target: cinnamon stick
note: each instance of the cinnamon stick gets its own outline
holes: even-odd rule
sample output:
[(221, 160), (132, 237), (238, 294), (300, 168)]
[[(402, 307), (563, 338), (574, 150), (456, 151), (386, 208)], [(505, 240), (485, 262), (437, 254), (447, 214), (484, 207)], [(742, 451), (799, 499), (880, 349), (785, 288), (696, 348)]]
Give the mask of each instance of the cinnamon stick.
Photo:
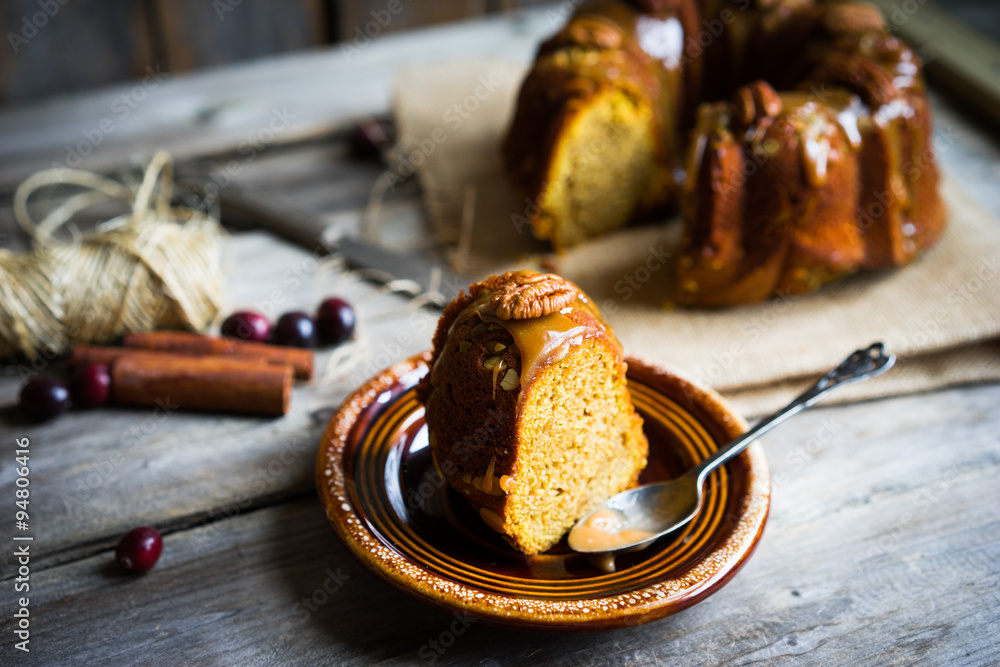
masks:
[[(78, 345), (72, 351), (68, 362), (70, 366), (79, 366), (93, 364), (103, 364), (111, 366), (115, 360), (123, 357), (166, 360), (172, 358), (204, 358), (205, 355), (186, 355), (165, 351), (159, 351), (140, 348), (90, 345)], [(256, 363), (260, 365), (268, 365), (267, 359), (261, 355), (256, 357), (250, 356), (219, 356), (218, 360), (229, 360), (237, 363), (246, 362)]]
[(113, 402), (120, 405), (147, 406), (164, 406), (175, 409), (254, 414), (264, 416), (279, 416), (288, 413), (293, 383), (293, 369), (288, 365), (262, 364), (235, 358), (210, 356), (194, 357), (171, 355), (148, 355), (120, 356), (112, 361), (111, 370)]
[(155, 331), (151, 332), (125, 334), (124, 341), (126, 347), (139, 348), (195, 356), (263, 357), (270, 364), (293, 366), (296, 377), (308, 380), (313, 378), (313, 354), (310, 350), (245, 341), (222, 337), (215, 337), (180, 331)]

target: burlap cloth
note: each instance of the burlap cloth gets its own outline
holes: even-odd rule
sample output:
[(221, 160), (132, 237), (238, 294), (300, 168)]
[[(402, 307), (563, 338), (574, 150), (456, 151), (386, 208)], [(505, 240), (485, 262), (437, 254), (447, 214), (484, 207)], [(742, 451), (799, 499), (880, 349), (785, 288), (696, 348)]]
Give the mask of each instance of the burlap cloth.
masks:
[(501, 171), (498, 147), (508, 122), (525, 68), (504, 62), (480, 61), (408, 68), (397, 77), (394, 110), (403, 144), (413, 151), (396, 169), (416, 168), (433, 228), (442, 240), (457, 244), (451, 259), (472, 279), (517, 266), (553, 270), (578, 283), (597, 302), (629, 354), (668, 367), (719, 391), (746, 415), (759, 415), (780, 406), (855, 349), (881, 339), (900, 357), (896, 368), (882, 377), (836, 391), (827, 401), (847, 401), (924, 391), (952, 385), (1000, 380), (1000, 223), (966, 196), (946, 174), (941, 187), (950, 213), (949, 229), (938, 244), (908, 268), (864, 273), (824, 287), (817, 293), (722, 310), (704, 311), (666, 308), (673, 287), (670, 255), (680, 233), (676, 219), (630, 227), (557, 256), (531, 237), (523, 218), (528, 201), (510, 189)]

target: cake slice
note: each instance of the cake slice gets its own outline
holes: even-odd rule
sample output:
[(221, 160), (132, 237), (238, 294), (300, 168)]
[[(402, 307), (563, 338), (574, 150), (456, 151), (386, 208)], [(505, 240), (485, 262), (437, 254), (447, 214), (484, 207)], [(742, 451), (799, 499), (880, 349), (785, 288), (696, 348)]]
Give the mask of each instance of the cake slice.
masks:
[(580, 517), (609, 497), (636, 484), (649, 450), (640, 417), (633, 408), (626, 382), (626, 366), (620, 344), (591, 301), (573, 283), (554, 275), (525, 271), (495, 276), (474, 285), (446, 308), (435, 334), (431, 371), (417, 388), (423, 403), (435, 465), (443, 477), (477, 509), (483, 521), (526, 555), (551, 549)]

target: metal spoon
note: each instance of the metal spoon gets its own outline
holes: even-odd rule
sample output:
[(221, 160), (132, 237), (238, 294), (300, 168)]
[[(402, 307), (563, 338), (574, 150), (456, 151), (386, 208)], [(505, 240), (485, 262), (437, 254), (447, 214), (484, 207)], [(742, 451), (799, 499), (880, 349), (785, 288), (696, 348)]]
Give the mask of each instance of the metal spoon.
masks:
[(619, 493), (580, 519), (570, 532), (568, 539), (569, 546), (576, 551), (586, 553), (602, 553), (626, 549), (646, 544), (686, 524), (699, 512), (703, 501), (703, 483), (713, 470), (738, 455), (753, 441), (793, 415), (816, 403), (824, 394), (835, 387), (876, 376), (888, 370), (895, 363), (895, 356), (887, 353), (883, 344), (879, 342), (855, 352), (785, 407), (758, 422), (755, 426), (680, 477), (670, 481), (645, 485)]

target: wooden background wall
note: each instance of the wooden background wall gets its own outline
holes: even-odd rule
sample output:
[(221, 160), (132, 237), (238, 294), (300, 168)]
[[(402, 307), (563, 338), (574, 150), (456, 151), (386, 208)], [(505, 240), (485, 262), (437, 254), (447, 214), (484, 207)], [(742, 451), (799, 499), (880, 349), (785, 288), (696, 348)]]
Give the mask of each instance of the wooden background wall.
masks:
[[(17, 103), (144, 76), (151, 69), (177, 73), (266, 55), (340, 42), (350, 43), (355, 39), (486, 14), (513, 10), (520, 6), (544, 4), (545, 0), (0, 0), (0, 31), (5, 43), (0, 48), (0, 103)], [(996, 0), (949, 0), (941, 4), (971, 26), (1000, 41), (1000, 27)], [(580, 0), (561, 0), (566, 3), (579, 4)], [(560, 0), (546, 0), (555, 7)], [(371, 23), (380, 17), (385, 24)]]
[(21, 102), (144, 76), (150, 68), (177, 73), (267, 55), (366, 37), (536, 4), (539, 0), (275, 0), (1, 0), (0, 5), (0, 32), (5, 42), (0, 48), (0, 103)]

